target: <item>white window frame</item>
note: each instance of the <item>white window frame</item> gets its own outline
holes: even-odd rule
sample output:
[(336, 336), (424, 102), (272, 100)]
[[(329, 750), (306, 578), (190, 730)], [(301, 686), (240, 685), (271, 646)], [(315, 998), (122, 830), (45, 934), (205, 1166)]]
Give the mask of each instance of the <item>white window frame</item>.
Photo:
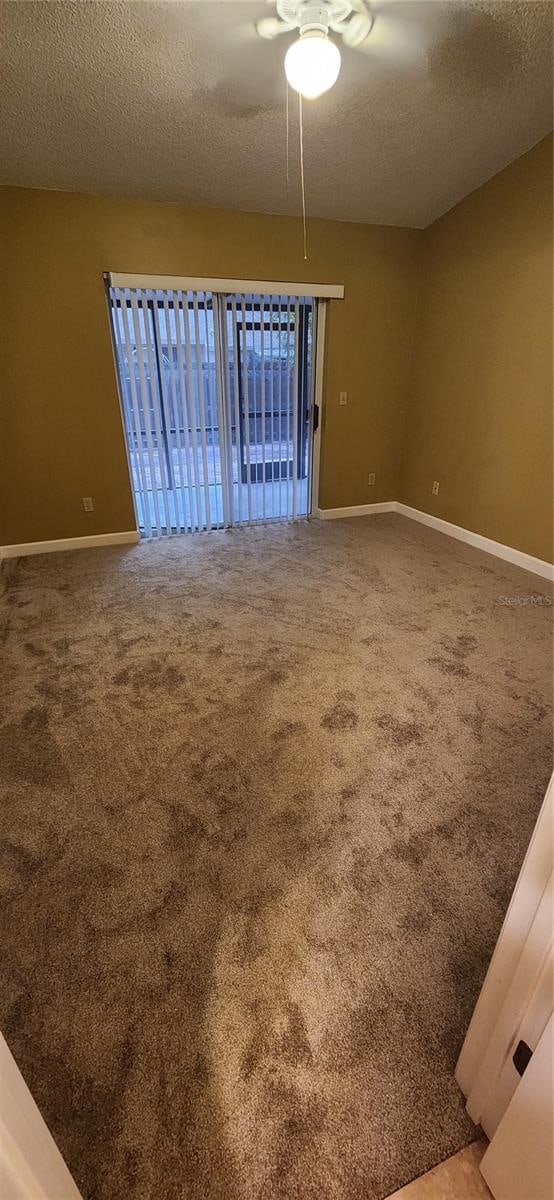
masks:
[(147, 275), (112, 272), (105, 273), (111, 287), (169, 290), (173, 290), (246, 294), (289, 295), (319, 299), (344, 299), (344, 285), (319, 283), (306, 283), (260, 280), (236, 279), (231, 278), (187, 277), (164, 275)]

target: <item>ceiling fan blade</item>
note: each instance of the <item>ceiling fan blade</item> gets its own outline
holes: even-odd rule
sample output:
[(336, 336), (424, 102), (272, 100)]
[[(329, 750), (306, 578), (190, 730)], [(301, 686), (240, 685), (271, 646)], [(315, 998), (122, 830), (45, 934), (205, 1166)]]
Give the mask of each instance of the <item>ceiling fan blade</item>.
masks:
[(277, 18), (267, 17), (269, 18), (263, 18), (256, 23), (256, 31), (260, 37), (266, 40), (271, 40), (285, 32), (289, 32), (295, 29), (295, 25), (282, 21)]
[(363, 44), (370, 34), (373, 26), (374, 20), (373, 15), (368, 12), (356, 12), (342, 29), (343, 43), (352, 48), (356, 48)]
[(432, 38), (424, 24), (416, 21), (406, 14), (406, 3), (396, 5), (391, 3), (374, 8), (375, 19), (371, 30), (364, 40), (356, 45), (356, 49), (393, 67), (422, 58)]

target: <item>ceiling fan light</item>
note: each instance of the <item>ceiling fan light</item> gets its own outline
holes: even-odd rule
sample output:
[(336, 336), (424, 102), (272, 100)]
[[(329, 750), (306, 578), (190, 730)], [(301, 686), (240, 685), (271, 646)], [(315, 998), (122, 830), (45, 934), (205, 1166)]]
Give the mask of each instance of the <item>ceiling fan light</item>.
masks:
[(339, 50), (335, 43), (329, 40), (325, 32), (315, 29), (301, 33), (300, 38), (289, 47), (285, 57), (285, 73), (290, 86), (307, 98), (316, 98), (334, 85), (340, 71), (341, 59)]

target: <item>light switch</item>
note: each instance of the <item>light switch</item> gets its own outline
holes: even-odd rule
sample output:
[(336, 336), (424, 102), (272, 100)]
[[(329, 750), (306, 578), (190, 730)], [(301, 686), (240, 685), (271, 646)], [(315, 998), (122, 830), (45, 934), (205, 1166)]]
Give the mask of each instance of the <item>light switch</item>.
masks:
[(346, 405), (347, 403), (347, 392), (342, 390), (339, 394), (339, 405)]

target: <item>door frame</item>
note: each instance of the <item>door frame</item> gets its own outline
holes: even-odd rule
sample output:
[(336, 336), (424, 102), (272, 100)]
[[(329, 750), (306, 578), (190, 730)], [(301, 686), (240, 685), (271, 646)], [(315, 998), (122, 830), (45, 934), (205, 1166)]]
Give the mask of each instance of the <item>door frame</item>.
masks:
[[(306, 518), (319, 517), (319, 504), (322, 432), (324, 417), (324, 368), (326, 312), (329, 299), (344, 299), (344, 286), (324, 284), (287, 284), (271, 281), (246, 281), (184, 277), (125, 275), (106, 271), (103, 276), (112, 347), (112, 356), (117, 387), (122, 434), (127, 460), (129, 487), (133, 504), (137, 533), (143, 532), (139, 521), (138, 502), (133, 483), (133, 472), (127, 437), (124, 399), (119, 372), (116, 334), (112, 310), (112, 289), (169, 290), (187, 290), (211, 292), (215, 319), (221, 300), (226, 304), (226, 297), (231, 294), (253, 294), (302, 298), (309, 297), (313, 303), (314, 312), (312, 337), (310, 418), (307, 432), (308, 444), (307, 485), (308, 495)], [(225, 488), (222, 507), (224, 511), (223, 528), (231, 521), (231, 509), (225, 514)], [(224, 343), (216, 338), (216, 353), (221, 359)], [(151, 535), (145, 524), (146, 536)]]
[(554, 1017), (551, 1015), (535, 1048), (531, 1059), (499, 1123), (480, 1163), (479, 1168), (494, 1197), (500, 1200), (519, 1200), (523, 1197), (531, 1197), (535, 1200), (550, 1200), (553, 1194), (554, 1166), (552, 1155), (552, 1130), (554, 1119), (552, 1076), (552, 1064), (554, 1060)]
[(0, 1072), (2, 1079), (0, 1090), (0, 1193), (8, 1200), (54, 1200), (83, 1200), (80, 1193), (4, 1039), (0, 1033)]
[[(308, 517), (319, 517), (319, 488), (324, 397), (324, 389), (323, 385), (324, 375), (325, 337), (327, 307), (327, 301), (314, 296), (315, 310), (315, 357), (312, 349), (313, 393), (309, 434), (311, 441), (311, 462), (310, 501)], [(317, 413), (317, 428), (313, 427)]]
[(532, 996), (536, 980), (536, 966), (540, 965), (542, 948), (538, 956), (534, 944), (538, 934), (545, 941), (536, 918), (541, 912), (553, 869), (554, 793), (554, 774), (550, 781), (479, 998), (455, 1070), (455, 1077), (467, 1100), (467, 1112), (476, 1125), (486, 1113), (489, 1099), (498, 1079), (514, 1036)]

